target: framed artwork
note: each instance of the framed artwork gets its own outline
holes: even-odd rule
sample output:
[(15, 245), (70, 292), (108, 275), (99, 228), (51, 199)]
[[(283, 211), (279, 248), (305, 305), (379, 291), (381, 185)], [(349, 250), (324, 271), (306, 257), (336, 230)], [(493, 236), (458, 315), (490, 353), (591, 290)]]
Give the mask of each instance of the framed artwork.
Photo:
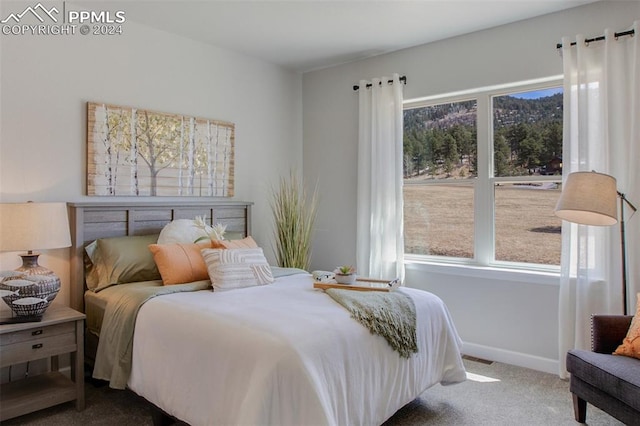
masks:
[(87, 196), (183, 196), (232, 197), (234, 188), (234, 153), (235, 125), (230, 122), (89, 102), (87, 106)]

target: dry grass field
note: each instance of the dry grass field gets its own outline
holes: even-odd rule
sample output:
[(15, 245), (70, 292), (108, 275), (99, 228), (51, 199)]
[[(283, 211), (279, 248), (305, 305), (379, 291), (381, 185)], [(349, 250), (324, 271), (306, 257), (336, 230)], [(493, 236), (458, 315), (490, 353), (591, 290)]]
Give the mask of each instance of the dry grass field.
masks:
[[(405, 253), (428, 254), (469, 258), (473, 258), (473, 190), (471, 186), (461, 185), (404, 185)], [(496, 231), (496, 260), (560, 265), (561, 236), (560, 232), (561, 220), (555, 216), (553, 212), (560, 193), (560, 189), (540, 189), (540, 187), (505, 185), (496, 187), (496, 210), (495, 215)]]

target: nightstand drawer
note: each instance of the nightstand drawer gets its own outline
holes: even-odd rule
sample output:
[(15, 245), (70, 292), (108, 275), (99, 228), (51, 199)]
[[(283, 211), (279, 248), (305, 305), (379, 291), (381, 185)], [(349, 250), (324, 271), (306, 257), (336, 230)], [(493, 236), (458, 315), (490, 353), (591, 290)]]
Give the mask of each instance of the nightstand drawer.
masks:
[(77, 349), (75, 327), (74, 323), (68, 323), (11, 333), (2, 336), (0, 347), (0, 368), (14, 364), (50, 357), (62, 353), (73, 352)]
[(63, 323), (54, 325), (35, 327), (31, 329), (12, 332), (0, 335), (0, 348), (4, 348), (4, 346), (26, 341), (64, 334), (75, 333), (75, 324), (72, 322)]

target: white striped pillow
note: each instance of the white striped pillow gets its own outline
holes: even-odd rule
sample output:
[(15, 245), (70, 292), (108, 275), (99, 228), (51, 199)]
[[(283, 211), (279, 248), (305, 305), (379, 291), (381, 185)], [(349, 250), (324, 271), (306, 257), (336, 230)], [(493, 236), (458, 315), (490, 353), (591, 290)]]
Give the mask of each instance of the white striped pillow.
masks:
[(270, 267), (265, 257), (261, 248), (243, 248), (241, 249), (204, 249), (201, 251), (205, 262), (207, 266), (208, 273), (214, 290), (225, 290), (234, 289), (252, 286), (265, 285), (274, 281)]

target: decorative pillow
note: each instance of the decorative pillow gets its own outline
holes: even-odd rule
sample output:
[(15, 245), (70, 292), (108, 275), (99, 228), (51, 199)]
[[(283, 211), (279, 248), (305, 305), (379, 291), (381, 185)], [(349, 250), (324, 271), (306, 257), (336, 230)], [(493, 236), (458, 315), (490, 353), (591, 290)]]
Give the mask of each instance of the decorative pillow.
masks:
[(252, 248), (257, 248), (259, 247), (255, 241), (251, 236), (246, 236), (248, 237), (242, 239), (236, 240), (212, 240), (212, 248), (227, 249)]
[(99, 239), (95, 241), (95, 245), (89, 244), (90, 249), (86, 251), (91, 261), (85, 276), (87, 287), (96, 292), (112, 285), (141, 281), (157, 280), (161, 278), (151, 253), (147, 248), (149, 244), (157, 243), (158, 234), (153, 235), (120, 237)]
[(177, 243), (169, 244), (151, 244), (148, 247), (152, 254), (161, 276), (164, 285), (180, 284), (209, 279), (208, 271), (201, 252), (202, 249), (211, 247), (210, 241), (196, 244)]
[(195, 225), (195, 220), (189, 219), (177, 219), (167, 224), (161, 231), (157, 241), (158, 244), (185, 243), (194, 243), (199, 238), (204, 237), (208, 239), (209, 237), (205, 231)]
[(213, 286), (214, 291), (234, 289), (252, 286), (266, 285), (274, 281), (270, 267), (263, 253), (262, 248), (217, 249), (203, 249), (202, 254), (207, 267), (209, 276)]
[(85, 248), (85, 254), (89, 261), (89, 265), (96, 262), (96, 253), (95, 255), (97, 248), (97, 240), (95, 240), (88, 244)]
[(637, 293), (637, 309), (632, 321), (628, 332), (623, 342), (616, 350), (613, 354), (632, 357), (640, 359), (640, 293)]

